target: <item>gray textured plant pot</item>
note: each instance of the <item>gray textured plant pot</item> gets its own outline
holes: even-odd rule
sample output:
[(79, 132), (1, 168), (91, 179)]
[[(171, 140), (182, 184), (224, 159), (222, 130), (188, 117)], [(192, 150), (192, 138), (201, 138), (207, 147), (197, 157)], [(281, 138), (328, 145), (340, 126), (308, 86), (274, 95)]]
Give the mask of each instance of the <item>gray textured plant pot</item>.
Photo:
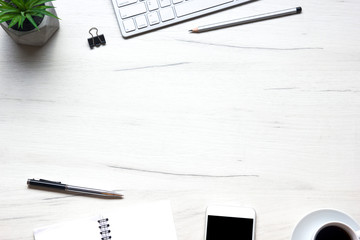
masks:
[[(40, 30), (35, 29), (28, 31), (18, 31), (11, 28), (8, 28), (8, 24), (5, 22), (1, 23), (2, 27), (15, 42), (19, 44), (34, 46), (41, 46), (45, 44), (59, 28), (59, 20), (53, 17), (45, 16), (44, 18), (38, 27)], [(57, 16), (55, 9), (52, 8), (47, 10)], [(47, 2), (46, 5), (49, 6), (53, 6), (52, 2)]]

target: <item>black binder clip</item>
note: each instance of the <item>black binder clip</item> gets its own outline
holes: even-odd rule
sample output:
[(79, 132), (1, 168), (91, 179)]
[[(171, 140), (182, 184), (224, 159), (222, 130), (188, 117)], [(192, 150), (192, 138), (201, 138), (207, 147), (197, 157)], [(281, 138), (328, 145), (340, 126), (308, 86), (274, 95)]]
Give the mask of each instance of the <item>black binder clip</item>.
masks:
[[(106, 43), (106, 42), (105, 38), (103, 34), (99, 35), (98, 34), (98, 29), (94, 27), (92, 27), (89, 31), (89, 32), (92, 37), (90, 38), (88, 38), (88, 42), (91, 49), (95, 48), (94, 47), (94, 46), (99, 47), (101, 45), (105, 45)], [(96, 35), (95, 38), (91, 32), (92, 30), (96, 30)]]

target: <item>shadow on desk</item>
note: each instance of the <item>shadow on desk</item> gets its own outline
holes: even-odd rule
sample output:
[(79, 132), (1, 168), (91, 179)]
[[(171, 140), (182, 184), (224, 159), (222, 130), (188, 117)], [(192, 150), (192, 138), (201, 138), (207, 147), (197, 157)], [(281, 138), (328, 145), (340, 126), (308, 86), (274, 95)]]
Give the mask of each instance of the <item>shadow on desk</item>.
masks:
[(14, 63), (22, 65), (22, 64), (27, 63), (31, 65), (28, 67), (34, 67), (33, 64), (39, 64), (40, 60), (45, 56), (49, 57), (49, 53), (51, 55), (55, 50), (58, 46), (58, 39), (59, 31), (58, 31), (42, 46), (31, 46), (18, 44), (16, 43), (8, 36), (8, 41), (7, 46), (8, 50), (11, 54), (12, 58), (14, 59)]

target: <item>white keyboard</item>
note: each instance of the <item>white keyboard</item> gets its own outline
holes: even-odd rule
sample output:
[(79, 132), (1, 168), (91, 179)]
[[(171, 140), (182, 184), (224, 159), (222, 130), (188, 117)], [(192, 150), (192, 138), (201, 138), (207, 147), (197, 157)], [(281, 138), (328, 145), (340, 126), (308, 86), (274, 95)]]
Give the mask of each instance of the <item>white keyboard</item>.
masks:
[(256, 0), (112, 0), (119, 26), (123, 37), (129, 37), (138, 34), (153, 30), (176, 23), (216, 11)]

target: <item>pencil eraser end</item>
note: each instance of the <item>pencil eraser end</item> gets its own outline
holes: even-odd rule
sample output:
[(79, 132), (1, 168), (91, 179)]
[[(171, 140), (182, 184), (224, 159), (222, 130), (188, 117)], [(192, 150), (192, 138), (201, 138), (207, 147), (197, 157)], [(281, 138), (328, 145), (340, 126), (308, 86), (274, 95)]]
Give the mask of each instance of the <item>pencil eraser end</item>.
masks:
[(297, 7), (297, 9), (296, 7), (297, 13), (301, 13), (302, 12), (302, 8), (301, 7)]

